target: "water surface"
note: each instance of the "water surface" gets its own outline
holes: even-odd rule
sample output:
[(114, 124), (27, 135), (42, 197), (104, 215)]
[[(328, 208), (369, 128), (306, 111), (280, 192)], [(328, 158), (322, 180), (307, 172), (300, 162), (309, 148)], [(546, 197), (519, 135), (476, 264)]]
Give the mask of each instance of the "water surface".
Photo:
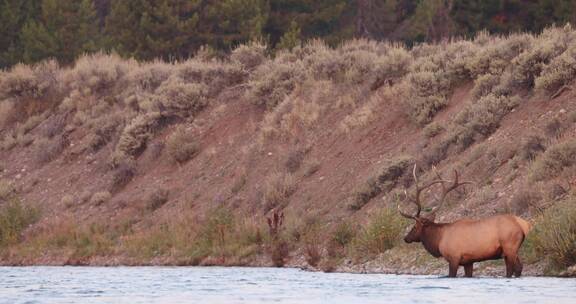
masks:
[(434, 276), (405, 276), (377, 274), (358, 274), (314, 273), (291, 269), (263, 268), (177, 267), (115, 267), (111, 268), (89, 267), (0, 267), (0, 303), (555, 303), (576, 303), (576, 279), (522, 277), (518, 279), (496, 278), (451, 279)]

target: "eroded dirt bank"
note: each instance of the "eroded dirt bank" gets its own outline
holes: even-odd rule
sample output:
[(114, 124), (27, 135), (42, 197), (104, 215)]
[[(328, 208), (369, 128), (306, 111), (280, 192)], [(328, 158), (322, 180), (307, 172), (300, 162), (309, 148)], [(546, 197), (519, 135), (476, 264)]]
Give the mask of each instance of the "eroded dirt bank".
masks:
[[(436, 220), (449, 222), (466, 216), (475, 218), (510, 212), (530, 220), (536, 228), (526, 240), (523, 251), (526, 275), (557, 274), (576, 262), (571, 252), (555, 247), (554, 223), (562, 223), (561, 229), (573, 232), (573, 188), (576, 171), (576, 91), (573, 87), (576, 32), (569, 27), (549, 29), (540, 35), (479, 36), (473, 40), (408, 48), (360, 39), (333, 49), (317, 41), (271, 58), (262, 45), (241, 46), (225, 59), (199, 57), (177, 63), (140, 63), (105, 54), (82, 57), (71, 67), (59, 67), (54, 61), (32, 66), (17, 66), (0, 74), (1, 172), (0, 197), (2, 206), (0, 265), (231, 265), (268, 266), (273, 264), (333, 271), (439, 274), (447, 272), (444, 262), (430, 258), (417, 246), (404, 246), (398, 241), (410, 223), (399, 216), (395, 208), (405, 190), (414, 191), (411, 169), (417, 163), (422, 182), (435, 178), (434, 169), (448, 179), (453, 168), (459, 170), (461, 178), (475, 183), (449, 195)], [(477, 265), (477, 274), (503, 273), (500, 262)], [(276, 213), (285, 215), (274, 229), (266, 221)], [(429, 192), (423, 197), (428, 205), (434, 200)]]

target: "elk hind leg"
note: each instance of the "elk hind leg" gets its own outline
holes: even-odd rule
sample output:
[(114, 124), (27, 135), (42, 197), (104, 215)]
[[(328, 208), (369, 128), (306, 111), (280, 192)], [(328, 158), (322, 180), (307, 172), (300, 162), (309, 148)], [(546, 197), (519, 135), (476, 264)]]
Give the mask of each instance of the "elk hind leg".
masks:
[(506, 277), (512, 277), (513, 274), (515, 270), (515, 268), (517, 257), (516, 255), (507, 255), (504, 257), (506, 268)]
[(523, 265), (519, 257), (517, 256), (515, 261), (514, 270), (514, 276), (516, 277), (520, 277), (522, 273), (523, 267)]
[(518, 238), (518, 242), (514, 242), (513, 244), (508, 244), (508, 246), (503, 246), (503, 253), (505, 261), (506, 267), (506, 277), (512, 277), (512, 275), (519, 276), (522, 270), (522, 265), (518, 256), (518, 251), (521, 244), (523, 238)]

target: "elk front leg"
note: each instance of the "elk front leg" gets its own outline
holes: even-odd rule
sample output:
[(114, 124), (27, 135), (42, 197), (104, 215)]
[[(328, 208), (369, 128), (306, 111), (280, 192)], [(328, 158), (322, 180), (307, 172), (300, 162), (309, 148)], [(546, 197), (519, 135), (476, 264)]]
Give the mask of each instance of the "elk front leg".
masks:
[(465, 273), (465, 277), (472, 277), (473, 275), (473, 263), (469, 263), (469, 264), (464, 265)]
[(457, 276), (457, 272), (459, 267), (459, 263), (458, 262), (453, 260), (449, 260), (449, 277), (455, 277)]

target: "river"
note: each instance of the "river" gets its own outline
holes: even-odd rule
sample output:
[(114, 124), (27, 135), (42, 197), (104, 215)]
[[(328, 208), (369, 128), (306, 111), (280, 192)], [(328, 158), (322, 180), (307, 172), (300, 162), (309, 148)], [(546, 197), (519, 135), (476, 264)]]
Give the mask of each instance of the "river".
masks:
[(291, 269), (267, 268), (174, 267), (0, 267), (0, 303), (332, 303), (530, 303), (576, 303), (576, 279), (525, 277), (517, 279), (497, 278), (459, 278), (455, 279), (433, 276), (418, 276), (375, 274), (317, 273)]

